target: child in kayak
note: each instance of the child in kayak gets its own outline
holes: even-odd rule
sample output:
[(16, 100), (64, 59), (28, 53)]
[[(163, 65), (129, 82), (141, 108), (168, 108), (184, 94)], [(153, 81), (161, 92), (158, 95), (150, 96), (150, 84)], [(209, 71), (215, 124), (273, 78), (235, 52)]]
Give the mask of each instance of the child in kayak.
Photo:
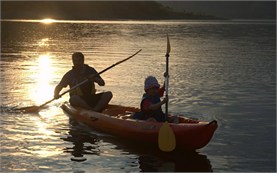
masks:
[[(169, 98), (165, 97), (161, 102), (161, 97), (163, 97), (165, 89), (165, 84), (161, 87), (157, 80), (154, 76), (149, 76), (145, 79), (144, 86), (145, 93), (143, 94), (140, 106), (141, 111), (134, 114), (133, 117), (135, 119), (153, 121), (164, 122), (166, 121), (166, 117), (162, 110), (161, 106), (167, 102)], [(172, 121), (177, 122), (176, 118), (170, 118), (169, 122), (170, 121)], [(166, 76), (166, 73), (163, 75)]]

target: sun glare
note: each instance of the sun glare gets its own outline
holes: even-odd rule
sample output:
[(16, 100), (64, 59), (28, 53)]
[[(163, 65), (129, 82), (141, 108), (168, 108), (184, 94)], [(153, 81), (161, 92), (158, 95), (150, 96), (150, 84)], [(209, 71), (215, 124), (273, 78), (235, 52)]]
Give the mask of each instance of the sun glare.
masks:
[(46, 24), (50, 24), (56, 22), (56, 20), (48, 18), (47, 19), (43, 19), (42, 18), (41, 23)]
[(44, 100), (49, 100), (53, 95), (53, 89), (50, 84), (49, 84), (53, 77), (52, 68), (52, 64), (50, 55), (46, 54), (42, 55), (40, 55), (37, 60), (37, 65), (36, 69), (33, 69), (37, 72), (34, 75), (34, 80), (37, 81), (36, 84), (35, 90), (32, 90), (31, 95), (31, 96), (35, 101), (38, 105), (46, 101)]

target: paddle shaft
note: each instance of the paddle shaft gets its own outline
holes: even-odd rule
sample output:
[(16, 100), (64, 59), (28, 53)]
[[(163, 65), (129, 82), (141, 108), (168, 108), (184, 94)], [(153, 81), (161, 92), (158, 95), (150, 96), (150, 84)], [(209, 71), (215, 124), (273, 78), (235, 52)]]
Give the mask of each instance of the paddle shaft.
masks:
[[(99, 75), (116, 66), (130, 59), (139, 53), (142, 49), (141, 49), (134, 54), (129, 57), (118, 62), (110, 66), (98, 73), (96, 74)], [(74, 86), (67, 90), (61, 94), (60, 93), (59, 98), (63, 96), (65, 94), (75, 89), (80, 86), (89, 81), (90, 80), (86, 79), (85, 80)], [(55, 100), (57, 98), (54, 98), (50, 100), (39, 106), (38, 105), (38, 109), (42, 107)]]
[[(169, 55), (167, 52), (166, 57), (166, 98), (168, 98), (168, 94), (169, 82)], [(165, 114), (167, 120), (168, 112), (168, 100), (165, 105)]]
[[(169, 56), (170, 56), (169, 54), (171, 50), (171, 48), (168, 33), (167, 36), (167, 48), (165, 58), (166, 56), (166, 98), (168, 98), (169, 78)], [(167, 120), (168, 114), (168, 102), (167, 100), (165, 107), (165, 117)]]

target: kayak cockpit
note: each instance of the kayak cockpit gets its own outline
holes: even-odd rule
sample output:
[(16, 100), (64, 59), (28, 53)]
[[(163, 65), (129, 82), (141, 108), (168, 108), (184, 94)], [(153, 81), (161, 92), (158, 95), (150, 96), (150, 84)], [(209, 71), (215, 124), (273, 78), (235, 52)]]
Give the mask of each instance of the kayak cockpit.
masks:
[[(108, 105), (106, 109), (104, 109), (101, 113), (112, 116), (117, 118), (124, 119), (131, 119), (134, 117), (132, 116), (135, 112), (139, 112), (141, 110), (138, 108), (132, 107), (128, 107), (117, 105)], [(183, 116), (178, 116), (179, 123), (177, 124), (186, 123), (195, 124), (199, 123), (199, 121), (187, 118)], [(171, 115), (168, 116), (171, 117)]]

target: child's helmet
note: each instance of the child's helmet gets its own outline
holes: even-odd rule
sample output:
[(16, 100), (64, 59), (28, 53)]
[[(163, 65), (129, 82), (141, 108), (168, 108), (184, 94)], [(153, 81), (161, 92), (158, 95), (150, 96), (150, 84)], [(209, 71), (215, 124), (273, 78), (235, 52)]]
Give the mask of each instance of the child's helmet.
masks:
[(159, 88), (160, 86), (160, 85), (155, 77), (151, 76), (148, 76), (145, 80), (144, 90), (146, 91), (147, 90), (156, 87), (154, 88)]

